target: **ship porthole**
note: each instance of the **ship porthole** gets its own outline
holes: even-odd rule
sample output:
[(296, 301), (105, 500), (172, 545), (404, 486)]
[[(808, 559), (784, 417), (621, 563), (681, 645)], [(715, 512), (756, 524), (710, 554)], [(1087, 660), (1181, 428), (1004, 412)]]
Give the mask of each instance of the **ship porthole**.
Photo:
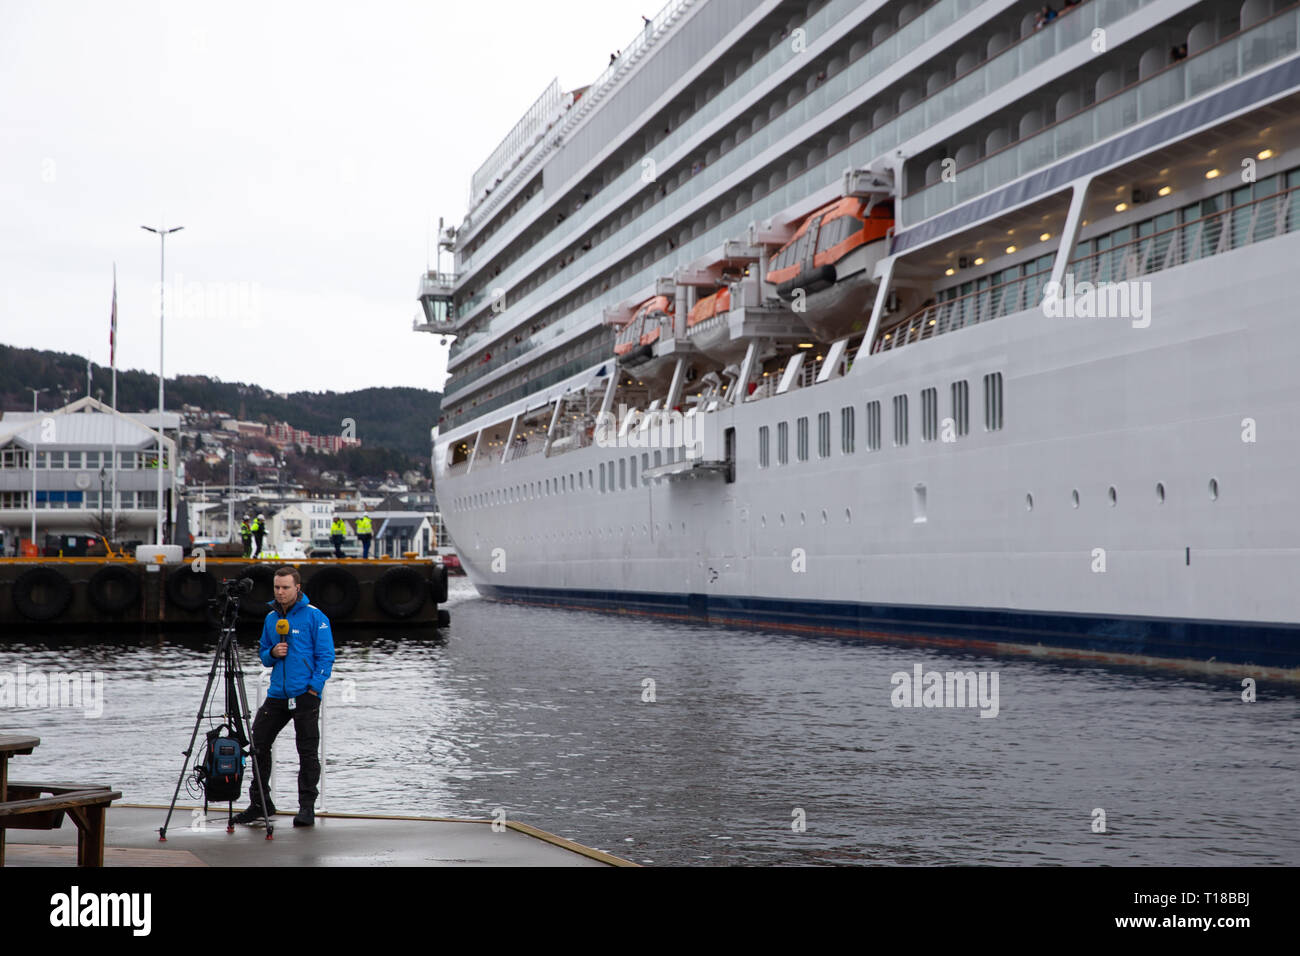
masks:
[(1219, 493), (1219, 489), (1217, 479), (1211, 478), (1209, 484), (1209, 492), (1211, 500), (1217, 500)]
[(800, 526), (806, 525), (806, 513), (801, 511), (800, 514)]
[(1026, 494), (1025, 502), (1026, 506), (1026, 510), (1031, 512), (1033, 509), (1033, 499), (1032, 494)]
[(824, 508), (821, 512), (821, 521), (824, 526), (828, 523), (828, 513)]
[(1072, 491), (1072, 504), (1073, 508), (1078, 509), (1080, 505), (1080, 498), (1079, 493), (1077, 489)]
[(1166, 497), (1164, 485), (1158, 482), (1156, 486), (1156, 491), (1157, 501), (1162, 504), (1165, 502)]
[(779, 516), (779, 525), (784, 528), (785, 525), (785, 516), (783, 512)]
[(760, 527), (764, 529), (766, 528), (766, 516), (761, 514), (760, 521)]
[(1115, 486), (1109, 486), (1107, 494), (1109, 503), (1113, 508), (1117, 503), (1117, 492)]
[(845, 519), (846, 523), (851, 523), (852, 517), (851, 513), (851, 509), (845, 508)]

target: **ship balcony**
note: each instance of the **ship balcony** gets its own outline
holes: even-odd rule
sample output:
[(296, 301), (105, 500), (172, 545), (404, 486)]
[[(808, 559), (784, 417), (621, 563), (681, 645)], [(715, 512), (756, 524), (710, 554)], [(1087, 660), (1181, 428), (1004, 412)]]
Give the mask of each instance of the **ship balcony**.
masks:
[[(902, 201), (902, 220), (910, 227), (1123, 131), (1145, 123), (1209, 91), (1226, 86), (1257, 69), (1280, 61), (1296, 51), (1300, 8), (1294, 4), (1267, 19), (1176, 62), (1010, 144), (957, 168), (950, 181), (936, 179), (907, 194)], [(1062, 29), (1054, 23), (1051, 29), (1041, 31), (1036, 38)], [(1066, 18), (1067, 25), (1084, 23)]]

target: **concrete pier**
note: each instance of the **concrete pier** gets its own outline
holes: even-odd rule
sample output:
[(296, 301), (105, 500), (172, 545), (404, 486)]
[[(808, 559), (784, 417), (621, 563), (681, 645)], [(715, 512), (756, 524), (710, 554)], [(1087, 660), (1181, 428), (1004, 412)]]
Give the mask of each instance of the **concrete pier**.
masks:
[[(227, 832), (225, 807), (200, 822), (201, 806), (177, 804), (165, 842), (159, 842), (159, 828), (168, 814), (165, 806), (118, 804), (109, 809), (104, 859), (106, 867), (203, 867), (456, 866), (636, 866), (630, 862), (553, 835), (526, 824), (506, 820), (503, 828), (494, 831), (491, 821), (320, 813), (311, 828), (293, 828), (292, 813), (276, 814), (272, 841), (261, 827), (236, 826), (233, 833)], [(67, 822), (57, 831), (7, 830), (7, 866), (25, 867), (76, 866), (76, 828)]]

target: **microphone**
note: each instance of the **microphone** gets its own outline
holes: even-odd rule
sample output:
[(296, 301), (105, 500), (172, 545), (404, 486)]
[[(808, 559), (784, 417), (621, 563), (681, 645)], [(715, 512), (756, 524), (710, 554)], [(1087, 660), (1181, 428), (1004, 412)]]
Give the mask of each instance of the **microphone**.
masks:
[(287, 619), (282, 618), (277, 621), (275, 626), (277, 635), (283, 637), (288, 635), (290, 629)]

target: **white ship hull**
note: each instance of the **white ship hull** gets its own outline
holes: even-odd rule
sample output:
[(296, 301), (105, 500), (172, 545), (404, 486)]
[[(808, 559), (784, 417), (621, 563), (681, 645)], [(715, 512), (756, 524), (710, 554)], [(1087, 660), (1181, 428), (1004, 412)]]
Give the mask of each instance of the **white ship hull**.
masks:
[[(433, 459), (441, 514), (475, 586), (492, 598), (1143, 663), (1175, 661), (1300, 680), (1300, 523), (1291, 494), (1300, 464), (1300, 313), (1293, 284), (1300, 243), (1300, 5), (1207, 5), (1193, 18), (1178, 4), (1084, 0), (1048, 23), (1010, 5), (952, 0), (901, 6), (831, 0), (816, 14), (784, 0), (672, 0), (623, 61), (554, 115), (530, 111), (476, 177), (470, 214), (455, 235), (456, 275), (426, 277), (425, 316), (459, 335)], [(618, 368), (610, 329), (652, 296), (673, 296), (677, 315), (725, 283), (745, 299), (694, 337), (665, 323), (654, 349), (661, 378)], [(1120, 284), (1142, 298), (1119, 318), (1056, 317), (1050, 280)], [(645, 415), (669, 408), (697, 427), (692, 461), (661, 424), (623, 424), (614, 443), (599, 425), (622, 405)], [(884, 240), (850, 255), (849, 231), (822, 212), (850, 196), (882, 214)], [(860, 282), (795, 298), (786, 275), (852, 277), (858, 258), (867, 258)], [(487, 289), (514, 289), (498, 310)]]
[[(550, 458), (540, 455), (438, 479), (445, 521), (474, 585), (490, 595), (574, 606), (600, 606), (840, 632), (898, 631), (1100, 653), (1290, 666), (1300, 613), (1300, 519), (1293, 504), (1300, 439), (1300, 319), (1288, 280), (1300, 254), (1300, 234), (1151, 275), (1151, 323), (1144, 329), (1118, 318), (1049, 318), (1033, 309), (859, 361), (844, 378), (700, 417), (704, 458), (719, 457), (724, 429), (737, 429), (736, 480), (639, 481), (628, 490), (544, 493), (548, 482), (643, 450), (589, 447)], [(891, 396), (936, 386), (945, 418), (949, 383), (970, 382), (971, 426), (963, 437), (891, 447), (888, 419)], [(809, 461), (757, 467), (757, 428), (802, 417), (813, 422)], [(1004, 375), (1005, 428), (986, 433), (979, 384), (993, 370)], [(884, 408), (883, 448), (868, 452), (863, 442), (863, 406), (874, 399)], [(856, 407), (856, 452), (840, 453), (840, 408)], [(834, 442), (829, 459), (816, 457), (818, 413), (831, 412)], [(460, 505), (484, 494), (492, 505)]]

